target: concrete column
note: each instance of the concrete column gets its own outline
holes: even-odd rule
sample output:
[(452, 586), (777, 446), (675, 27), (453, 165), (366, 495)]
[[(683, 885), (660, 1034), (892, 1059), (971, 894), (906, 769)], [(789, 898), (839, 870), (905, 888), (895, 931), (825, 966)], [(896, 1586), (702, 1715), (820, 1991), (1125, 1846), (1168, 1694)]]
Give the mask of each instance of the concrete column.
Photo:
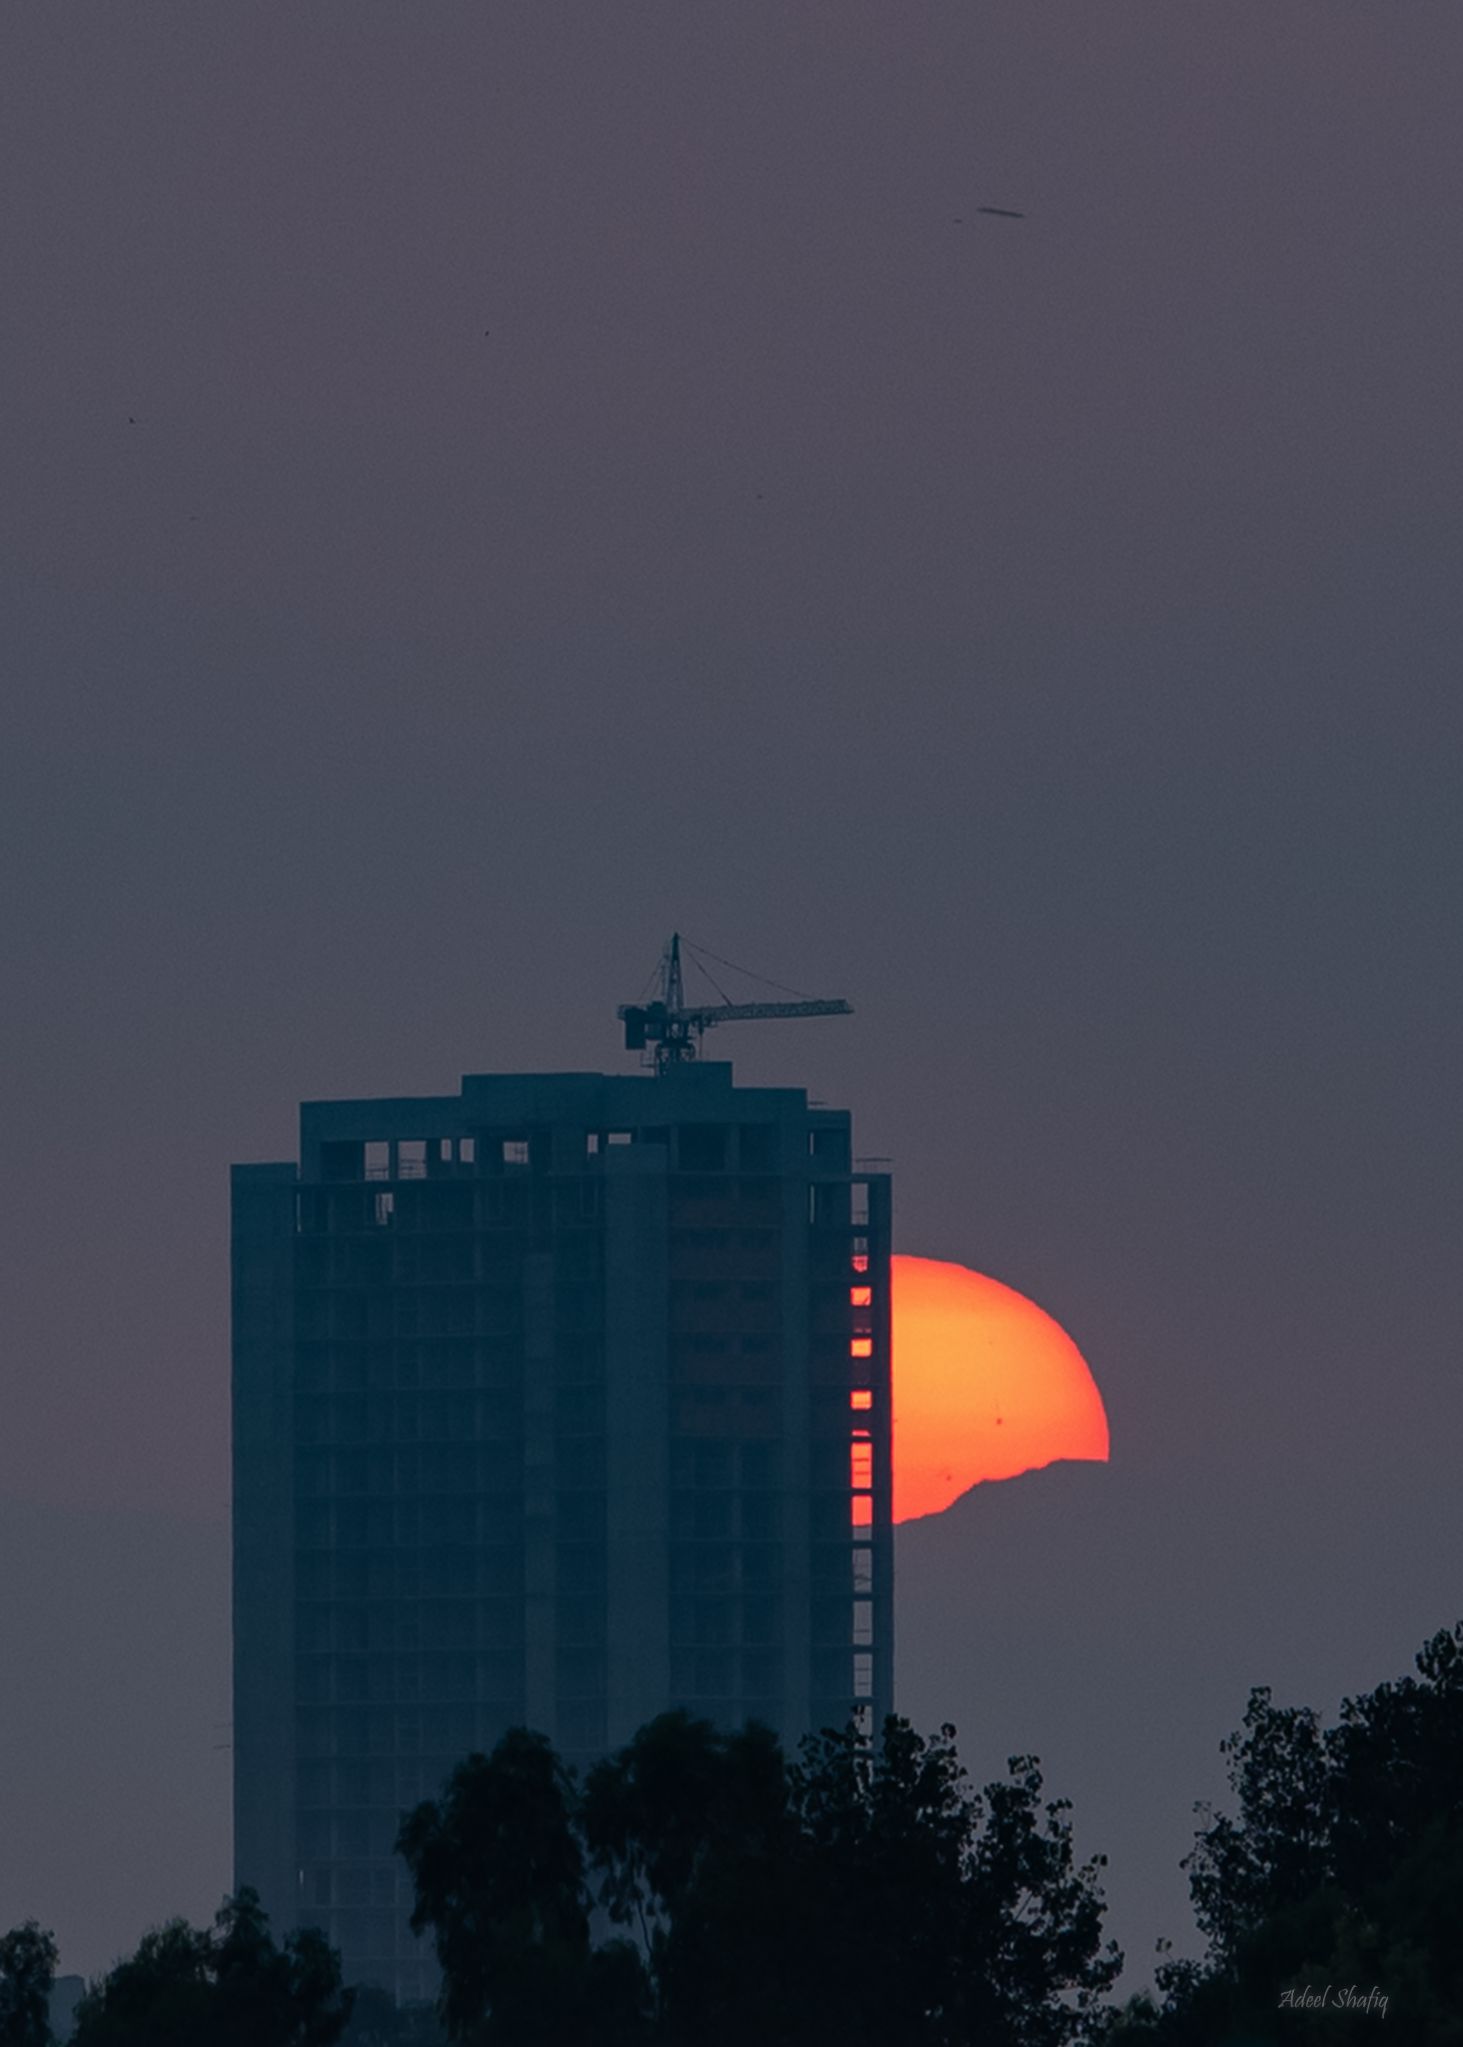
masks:
[(811, 1726), (811, 1609), (810, 1500), (811, 1385), (808, 1249), (809, 1183), (800, 1125), (798, 1166), (784, 1165), (781, 1261), (782, 1383), (783, 1529), (783, 1618), (784, 1694), (783, 1721), (779, 1731), (790, 1754)]
[(523, 1503), (524, 1507), (525, 1657), (525, 1717), (527, 1726), (556, 1740), (556, 1599), (553, 1395), (554, 1329), (553, 1262), (550, 1254), (536, 1253), (525, 1259), (523, 1267), (524, 1377)]
[(668, 1324), (669, 1318), (667, 1148), (661, 1144), (613, 1147), (604, 1155), (607, 1511), (607, 1738), (611, 1748), (623, 1744), (646, 1721), (665, 1709), (669, 1694), (668, 1559)]

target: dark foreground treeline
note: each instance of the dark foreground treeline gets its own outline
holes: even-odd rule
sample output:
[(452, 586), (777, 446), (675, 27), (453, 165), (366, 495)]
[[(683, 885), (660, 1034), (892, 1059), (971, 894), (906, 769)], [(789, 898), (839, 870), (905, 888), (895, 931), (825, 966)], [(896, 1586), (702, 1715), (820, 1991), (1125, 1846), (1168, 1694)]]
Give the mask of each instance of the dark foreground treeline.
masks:
[[(1393, 2038), (1417, 2047), (1463, 2046), (1463, 1622), (1419, 1652), (1416, 1674), (1346, 1703), (1334, 1728), (1254, 1692), (1242, 1731), (1226, 1745), (1237, 1813), (1207, 1819), (1187, 1864), (1204, 1960), (1160, 1963), (1156, 1991), (1116, 2009), (1107, 2000), (1121, 1960), (1103, 1936), (1098, 1864), (1076, 1865), (1065, 1803), (1045, 1800), (1036, 1763), (1017, 1758), (1007, 1779), (975, 1793), (960, 1769), (950, 1728), (927, 1740), (892, 1718), (875, 1748), (826, 1732), (789, 1759), (766, 1729), (724, 1735), (679, 1713), (655, 1721), (578, 1784), (541, 1737), (516, 1729), (404, 1820), (398, 1845), (416, 1884), (415, 1928), (433, 1938), (444, 1977), (440, 2013), (399, 2013), (377, 1992), (344, 1989), (337, 1956), (315, 1932), (273, 1938), (252, 1893), (227, 1901), (211, 1930), (164, 1926), (86, 1992), (74, 2047), (522, 2047), (1060, 2047), (1258, 2047)], [(45, 2009), (57, 1958), (50, 1938), (31, 1923), (0, 1939), (0, 2047), (50, 2047)]]

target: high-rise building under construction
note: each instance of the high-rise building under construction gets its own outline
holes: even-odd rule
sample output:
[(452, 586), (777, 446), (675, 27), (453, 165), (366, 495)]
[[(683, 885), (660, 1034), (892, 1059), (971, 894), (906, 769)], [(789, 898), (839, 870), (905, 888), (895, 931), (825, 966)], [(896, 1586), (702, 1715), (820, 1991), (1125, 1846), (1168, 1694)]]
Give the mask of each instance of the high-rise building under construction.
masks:
[(519, 1723), (545, 1731), (569, 1762), (584, 1765), (670, 1705), (734, 1726), (756, 1717), (793, 1742), (819, 1725), (874, 1724), (892, 1705), (892, 1547), (890, 1500), (889, 1179), (852, 1159), (849, 1114), (811, 1105), (802, 1090), (734, 1087), (729, 1065), (671, 1060), (655, 1075), (468, 1076), (455, 1096), (305, 1103), (298, 1161), (233, 1170), (236, 1880), (258, 1888), (277, 1925), (320, 1924), (342, 1951), (348, 1975), (415, 1998), (429, 1989), (428, 1961), (408, 1930), (409, 1887), (392, 1847), (402, 1811), (438, 1790), (455, 1761)]

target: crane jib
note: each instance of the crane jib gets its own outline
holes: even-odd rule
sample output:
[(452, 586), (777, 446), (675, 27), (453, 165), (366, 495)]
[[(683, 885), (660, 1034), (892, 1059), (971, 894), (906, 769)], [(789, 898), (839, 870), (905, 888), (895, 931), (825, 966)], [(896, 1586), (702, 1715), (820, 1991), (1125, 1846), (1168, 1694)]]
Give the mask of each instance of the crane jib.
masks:
[(844, 999), (812, 999), (688, 1005), (683, 1001), (679, 935), (672, 938), (663, 957), (660, 1000), (620, 1006), (617, 1013), (624, 1025), (626, 1050), (643, 1051), (652, 1045), (657, 1068), (696, 1057), (695, 1042), (707, 1029), (723, 1022), (815, 1017), (852, 1014), (851, 1005)]

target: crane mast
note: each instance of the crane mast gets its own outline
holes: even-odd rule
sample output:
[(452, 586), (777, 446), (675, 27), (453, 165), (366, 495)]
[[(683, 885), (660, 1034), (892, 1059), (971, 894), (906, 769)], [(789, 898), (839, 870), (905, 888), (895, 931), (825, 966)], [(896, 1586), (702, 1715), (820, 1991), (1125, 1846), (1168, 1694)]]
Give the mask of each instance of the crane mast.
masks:
[(788, 1002), (766, 1001), (688, 1005), (685, 999), (680, 934), (674, 933), (667, 945), (661, 959), (659, 999), (645, 1004), (621, 1005), (616, 1013), (625, 1026), (625, 1049), (650, 1053), (657, 1071), (696, 1058), (704, 1031), (722, 1022), (828, 1016), (852, 1014), (851, 1005), (844, 999), (804, 999)]

